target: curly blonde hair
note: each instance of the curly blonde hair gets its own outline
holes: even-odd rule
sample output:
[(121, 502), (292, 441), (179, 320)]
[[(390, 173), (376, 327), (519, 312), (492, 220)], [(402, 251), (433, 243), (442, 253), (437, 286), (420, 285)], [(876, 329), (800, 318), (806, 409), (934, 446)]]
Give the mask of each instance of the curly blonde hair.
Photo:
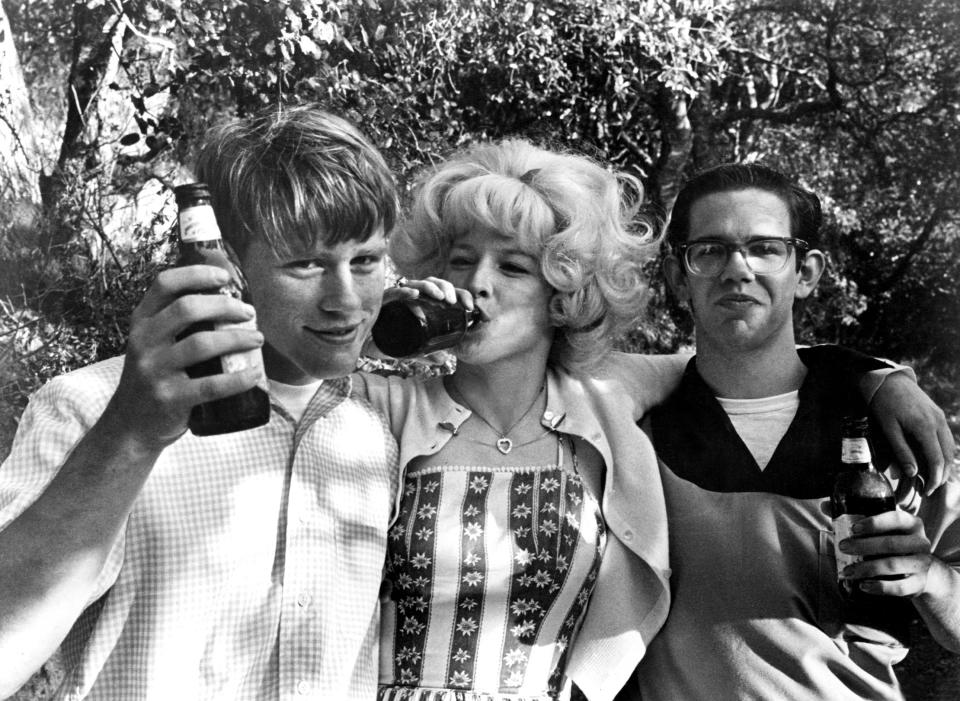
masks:
[(422, 177), (416, 185), (410, 216), (399, 225), (390, 242), (390, 255), (399, 273), (412, 277), (442, 276), (452, 244), (467, 231), (482, 229), (512, 236), (539, 261), (540, 273), (554, 291), (549, 303), (551, 320), (557, 330), (549, 362), (570, 369), (583, 369), (601, 361), (619, 335), (639, 322), (645, 308), (648, 287), (642, 266), (656, 254), (659, 242), (655, 221), (639, 212), (644, 190), (638, 179), (624, 173), (612, 173), (584, 155), (548, 151), (520, 138), (480, 144), (461, 151)]

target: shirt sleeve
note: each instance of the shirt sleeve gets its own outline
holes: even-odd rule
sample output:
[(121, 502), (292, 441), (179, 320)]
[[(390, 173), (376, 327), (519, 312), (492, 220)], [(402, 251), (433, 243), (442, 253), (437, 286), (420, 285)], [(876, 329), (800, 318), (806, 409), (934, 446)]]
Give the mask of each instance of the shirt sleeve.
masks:
[(877, 358), (840, 345), (823, 344), (814, 346), (798, 348), (798, 352), (804, 364), (823, 373), (834, 377), (838, 382), (847, 383), (859, 390), (861, 396), (867, 404), (871, 402), (876, 392), (890, 374), (900, 372), (906, 373), (912, 380), (917, 381), (912, 369), (885, 359)]
[[(98, 419), (113, 391), (101, 391), (77, 381), (79, 377), (63, 376), (46, 384), (32, 397), (22, 417), (9, 455), (0, 467), (0, 532), (34, 503), (52, 481), (74, 447)], [(123, 559), (123, 537), (122, 534), (112, 548), (88, 605), (104, 594), (115, 581)]]
[(654, 407), (662, 403), (677, 389), (692, 355), (684, 354), (651, 355), (615, 352), (610, 355), (603, 367), (596, 374), (599, 380), (609, 379), (619, 383), (634, 402), (634, 421), (638, 420)]

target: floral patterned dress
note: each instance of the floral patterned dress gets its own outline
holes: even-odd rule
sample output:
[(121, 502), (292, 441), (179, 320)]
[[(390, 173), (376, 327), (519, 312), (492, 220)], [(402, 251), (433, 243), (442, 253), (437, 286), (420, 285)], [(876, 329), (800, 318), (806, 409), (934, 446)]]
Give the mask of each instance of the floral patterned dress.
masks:
[(575, 451), (569, 468), (563, 464), (564, 444), (570, 442), (558, 436), (558, 455), (556, 465), (515, 467), (433, 466), (407, 471), (400, 515), (391, 530), (383, 596), (379, 700), (453, 701), (555, 700), (562, 690), (568, 645), (584, 613), (597, 576), (606, 535), (597, 499), (585, 488), (578, 473)]

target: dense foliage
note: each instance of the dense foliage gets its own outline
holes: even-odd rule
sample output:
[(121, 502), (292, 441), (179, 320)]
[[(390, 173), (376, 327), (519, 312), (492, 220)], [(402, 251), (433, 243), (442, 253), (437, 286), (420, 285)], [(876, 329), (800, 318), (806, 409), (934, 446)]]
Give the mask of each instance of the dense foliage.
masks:
[[(653, 214), (666, 212), (685, 174), (718, 162), (760, 160), (791, 172), (824, 196), (829, 224), (823, 236), (832, 264), (800, 329), (806, 340), (837, 341), (915, 364), (927, 388), (955, 419), (960, 407), (960, 232), (960, 4), (952, 0), (540, 0), (223, 0), (215, 4), (201, 0), (2, 0), (0, 21), (0, 454), (4, 453), (27, 395), (48, 376), (122, 351), (129, 312), (159, 267), (170, 261), (171, 185), (185, 177), (197, 139), (212, 120), (283, 102), (318, 101), (361, 124), (387, 155), (402, 182), (458, 145), (517, 133), (558, 148), (574, 148), (642, 178)], [(690, 322), (657, 284), (647, 323), (624, 339), (627, 347), (655, 353), (690, 344)]]
[[(420, 168), (466, 142), (518, 133), (559, 148), (576, 148), (642, 178), (652, 211), (663, 215), (685, 174), (718, 161), (759, 160), (787, 169), (823, 195), (829, 216), (825, 240), (833, 264), (802, 327), (805, 339), (838, 341), (918, 364), (941, 403), (956, 406), (960, 306), (958, 213), (960, 121), (960, 6), (950, 0), (886, 3), (873, 0), (631, 0), (549, 0), (534, 3), (515, 0), (225, 0), (137, 0), (133, 2), (5, 0), (0, 25), (0, 153), (5, 154), (0, 176), (0, 329), (3, 358), (0, 380), (9, 431), (27, 393), (47, 376), (121, 350), (129, 309), (169, 254), (170, 186), (185, 175), (196, 141), (212, 120), (282, 102), (316, 100), (362, 124), (387, 154), (404, 184)], [(657, 286), (648, 323), (624, 341), (639, 350), (670, 351), (690, 343), (690, 323)]]

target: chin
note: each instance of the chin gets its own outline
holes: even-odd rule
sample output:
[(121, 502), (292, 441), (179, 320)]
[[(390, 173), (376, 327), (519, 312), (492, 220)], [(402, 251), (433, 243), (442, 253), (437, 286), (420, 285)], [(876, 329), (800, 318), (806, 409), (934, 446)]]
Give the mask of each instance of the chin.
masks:
[(456, 358), (458, 363), (470, 365), (482, 365), (489, 360), (474, 347), (460, 345), (451, 350)]
[(317, 368), (313, 375), (318, 379), (337, 379), (348, 375), (356, 371), (357, 367), (356, 361), (348, 363), (342, 363), (328, 364), (321, 368)]
[(313, 357), (301, 365), (305, 372), (316, 379), (334, 379), (346, 376), (355, 371), (358, 356), (351, 353), (343, 354), (338, 353), (332, 356), (321, 358)]

